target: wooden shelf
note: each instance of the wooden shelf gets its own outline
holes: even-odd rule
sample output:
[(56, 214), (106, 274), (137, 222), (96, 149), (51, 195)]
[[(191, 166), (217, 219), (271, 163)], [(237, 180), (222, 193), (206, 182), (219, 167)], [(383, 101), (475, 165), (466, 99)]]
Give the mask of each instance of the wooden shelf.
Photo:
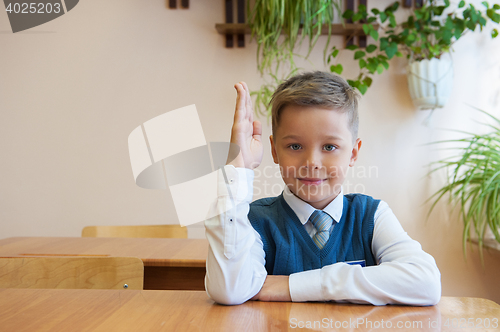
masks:
[[(358, 24), (346, 23), (345, 25), (339, 24), (331, 24), (331, 31), (332, 35), (357, 36), (364, 36), (365, 34), (362, 28), (362, 24)], [(247, 24), (241, 23), (217, 23), (215, 27), (218, 33), (223, 35), (230, 34), (251, 34), (250, 28)], [(328, 25), (323, 25), (321, 33), (323, 36), (328, 34)], [(378, 25), (374, 25), (375, 29), (378, 29)]]

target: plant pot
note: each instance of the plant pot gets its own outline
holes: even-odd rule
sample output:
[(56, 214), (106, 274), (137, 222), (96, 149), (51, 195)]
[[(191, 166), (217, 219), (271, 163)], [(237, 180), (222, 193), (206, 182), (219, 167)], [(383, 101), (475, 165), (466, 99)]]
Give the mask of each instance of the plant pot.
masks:
[(414, 104), (418, 109), (431, 109), (444, 107), (451, 93), (453, 82), (453, 64), (450, 55), (443, 55), (440, 59), (434, 58), (430, 60), (414, 61), (409, 64), (407, 68), (407, 74), (409, 91)]

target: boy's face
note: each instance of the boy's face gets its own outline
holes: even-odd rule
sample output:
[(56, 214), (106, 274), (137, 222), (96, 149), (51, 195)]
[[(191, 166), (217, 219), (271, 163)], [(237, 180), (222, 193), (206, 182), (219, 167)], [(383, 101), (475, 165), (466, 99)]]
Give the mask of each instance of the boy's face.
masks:
[(274, 162), (280, 165), (281, 174), (285, 183), (294, 194), (317, 209), (323, 209), (339, 194), (347, 172), (348, 168), (353, 166), (357, 158), (362, 141), (358, 138), (354, 144), (351, 132), (348, 126), (348, 115), (334, 110), (312, 106), (305, 106), (289, 105), (282, 111), (278, 128), (275, 128), (275, 137), (270, 136), (272, 153)]

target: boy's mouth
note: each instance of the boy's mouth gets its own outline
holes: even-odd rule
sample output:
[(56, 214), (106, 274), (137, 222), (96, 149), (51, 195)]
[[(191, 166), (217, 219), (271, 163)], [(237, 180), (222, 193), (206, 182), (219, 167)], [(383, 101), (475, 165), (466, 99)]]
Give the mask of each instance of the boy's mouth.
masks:
[(298, 178), (298, 180), (302, 183), (306, 185), (318, 185), (322, 183), (322, 182), (326, 180), (327, 179), (313, 178)]

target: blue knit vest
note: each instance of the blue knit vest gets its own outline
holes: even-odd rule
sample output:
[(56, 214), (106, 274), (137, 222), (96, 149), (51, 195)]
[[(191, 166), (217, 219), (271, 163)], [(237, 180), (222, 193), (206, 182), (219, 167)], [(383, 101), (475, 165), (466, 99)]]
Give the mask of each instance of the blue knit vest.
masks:
[(294, 212), (286, 202), (281, 194), (280, 196), (260, 199), (250, 204), (250, 211), (248, 215), (251, 224), (260, 235), (262, 239), (265, 253), (266, 267), (268, 275), (289, 275), (293, 273), (320, 268), (324, 266), (340, 262), (364, 261), (366, 266), (376, 265), (371, 249), (374, 224), (374, 215), (380, 201), (368, 196), (360, 194), (344, 194), (343, 209), (341, 220), (335, 224), (328, 241), (321, 250), (315, 244)]

